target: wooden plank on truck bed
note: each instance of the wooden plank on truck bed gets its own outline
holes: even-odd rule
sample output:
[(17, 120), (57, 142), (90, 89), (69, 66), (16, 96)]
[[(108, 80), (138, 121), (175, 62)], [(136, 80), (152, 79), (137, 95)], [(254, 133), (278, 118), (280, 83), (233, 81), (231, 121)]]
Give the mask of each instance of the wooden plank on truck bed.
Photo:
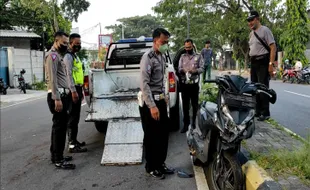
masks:
[(118, 120), (110, 122), (106, 134), (105, 145), (101, 162), (102, 165), (123, 165), (140, 164), (142, 163), (143, 143), (144, 134), (142, 129), (141, 122), (133, 119), (126, 119), (124, 120)]

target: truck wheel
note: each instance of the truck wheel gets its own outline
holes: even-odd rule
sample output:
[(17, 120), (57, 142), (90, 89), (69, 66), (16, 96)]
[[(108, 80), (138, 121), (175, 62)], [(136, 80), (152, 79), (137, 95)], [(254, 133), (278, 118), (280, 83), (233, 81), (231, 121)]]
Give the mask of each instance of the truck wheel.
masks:
[(108, 121), (96, 121), (98, 122), (94, 122), (96, 128), (98, 132), (103, 133), (105, 133), (107, 130), (108, 125)]
[(181, 101), (180, 102), (180, 98), (181, 97), (177, 96), (176, 105), (174, 107), (170, 108), (170, 120), (169, 124), (170, 128), (170, 131), (177, 131), (181, 128), (180, 126), (182, 123), (182, 109), (181, 109), (182, 107), (180, 103)]

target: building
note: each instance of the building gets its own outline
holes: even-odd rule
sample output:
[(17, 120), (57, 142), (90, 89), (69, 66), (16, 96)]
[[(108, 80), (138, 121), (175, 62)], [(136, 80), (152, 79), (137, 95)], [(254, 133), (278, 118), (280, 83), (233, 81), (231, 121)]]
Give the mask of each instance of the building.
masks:
[(0, 70), (0, 76), (9, 86), (14, 87), (18, 86), (17, 78), (13, 75), (18, 75), (21, 69), (25, 69), (26, 73), (24, 75), (26, 83), (32, 84), (43, 80), (43, 51), (36, 50), (34, 43), (41, 41), (40, 36), (32, 32), (19, 31), (7, 30), (0, 30), (0, 51), (1, 55)]

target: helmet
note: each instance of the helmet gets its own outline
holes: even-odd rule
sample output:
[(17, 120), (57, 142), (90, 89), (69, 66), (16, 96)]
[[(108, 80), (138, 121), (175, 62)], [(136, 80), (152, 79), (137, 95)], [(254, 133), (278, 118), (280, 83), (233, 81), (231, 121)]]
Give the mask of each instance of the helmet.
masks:
[(288, 63), (290, 61), (287, 59), (286, 58), (285, 63)]
[(24, 74), (26, 72), (25, 69), (23, 69), (19, 72), (22, 74)]

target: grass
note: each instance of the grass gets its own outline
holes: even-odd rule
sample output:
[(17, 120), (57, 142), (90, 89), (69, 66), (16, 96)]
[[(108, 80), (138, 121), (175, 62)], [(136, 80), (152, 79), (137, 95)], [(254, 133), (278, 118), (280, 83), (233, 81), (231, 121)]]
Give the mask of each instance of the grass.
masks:
[(271, 169), (271, 176), (275, 178), (278, 176), (294, 175), (299, 177), (306, 185), (310, 185), (310, 136), (308, 140), (309, 143), (304, 143), (302, 147), (293, 151), (285, 149), (279, 150), (270, 150), (269, 154), (267, 155), (260, 154), (256, 152), (250, 152), (251, 159), (254, 159), (262, 168), (266, 169)]

